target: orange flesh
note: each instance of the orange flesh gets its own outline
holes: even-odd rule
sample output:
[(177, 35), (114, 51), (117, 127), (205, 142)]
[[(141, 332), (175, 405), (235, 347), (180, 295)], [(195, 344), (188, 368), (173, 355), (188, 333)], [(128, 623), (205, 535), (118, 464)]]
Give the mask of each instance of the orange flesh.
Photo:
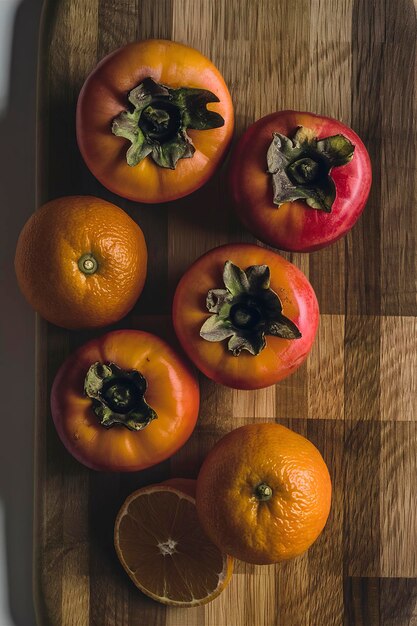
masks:
[(131, 496), (120, 512), (116, 522), (115, 535), (116, 550), (124, 568), (137, 586), (146, 594), (166, 604), (194, 605), (208, 602), (219, 594), (230, 579), (232, 563), (231, 559), (220, 552), (216, 546), (207, 538), (199, 524), (193, 498), (170, 487), (161, 486), (140, 490)]

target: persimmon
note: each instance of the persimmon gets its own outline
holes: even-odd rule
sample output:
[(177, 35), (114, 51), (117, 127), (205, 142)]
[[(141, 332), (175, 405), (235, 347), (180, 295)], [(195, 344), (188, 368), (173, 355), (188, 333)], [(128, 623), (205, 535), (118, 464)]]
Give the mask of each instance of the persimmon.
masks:
[(270, 386), (294, 372), (306, 358), (312, 346), (318, 326), (319, 312), (314, 290), (303, 273), (279, 254), (252, 244), (230, 244), (213, 249), (195, 261), (182, 277), (176, 289), (173, 305), (173, 321), (175, 330), (184, 350), (197, 367), (212, 380), (234, 388), (245, 389), (255, 389)]
[(221, 162), (231, 141), (234, 124), (234, 116), (231, 98), (223, 77), (211, 61), (197, 50), (182, 44), (165, 40), (143, 40), (123, 47), (104, 58), (88, 77), (78, 99), (76, 127), (78, 144), (87, 166), (103, 185), (115, 193), (135, 201), (154, 203), (170, 201), (188, 194), (202, 186), (213, 174)]
[(151, 333), (135, 330), (120, 330), (108, 333), (83, 345), (66, 359), (58, 371), (52, 387), (51, 398), (52, 415), (58, 434), (68, 451), (80, 462), (92, 469), (104, 471), (137, 471), (154, 465), (168, 458), (178, 450), (190, 436), (195, 426), (199, 408), (199, 390), (198, 381), (188, 362), (164, 341)]
[(245, 226), (260, 240), (279, 249), (294, 251), (313, 251), (328, 245), (339, 239), (351, 229), (359, 218), (365, 206), (371, 186), (372, 175), (370, 158), (362, 141), (353, 130), (338, 120), (306, 112), (292, 111), (280, 111), (266, 116), (257, 121), (247, 129), (235, 147), (230, 166), (230, 188), (236, 211)]

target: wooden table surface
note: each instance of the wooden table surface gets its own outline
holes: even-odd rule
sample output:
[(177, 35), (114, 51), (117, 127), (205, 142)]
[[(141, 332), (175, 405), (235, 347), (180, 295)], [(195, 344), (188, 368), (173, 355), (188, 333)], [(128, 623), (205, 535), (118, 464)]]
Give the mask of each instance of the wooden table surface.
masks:
[[(172, 295), (180, 275), (197, 256), (214, 246), (233, 241), (253, 241), (234, 216), (225, 193), (226, 164), (210, 183), (189, 197), (167, 205), (148, 206), (131, 203), (109, 193), (89, 173), (76, 147), (74, 117), (77, 95), (88, 72), (109, 52), (130, 41), (152, 37), (172, 39), (196, 47), (212, 59), (226, 78), (236, 109), (236, 138), (254, 120), (273, 111), (292, 107), (332, 116), (352, 126), (366, 143), (372, 159), (374, 181), (368, 204), (356, 227), (341, 241), (318, 253), (285, 255), (306, 273), (316, 290), (321, 312), (320, 330), (311, 356), (298, 372), (275, 387), (255, 392), (236, 391), (216, 385), (200, 375), (202, 406), (197, 429), (185, 447), (170, 460), (150, 470), (124, 476), (90, 472), (71, 458), (59, 441), (51, 421), (49, 402), (50, 384), (64, 356), (94, 334), (68, 332), (38, 321), (36, 446), (35, 591), (39, 626), (342, 626), (408, 626), (417, 623), (417, 297), (417, 211), (414, 193), (416, 142), (413, 114), (416, 31), (415, 4), (410, 0), (47, 0), (44, 9), (39, 58), (38, 204), (64, 194), (91, 194), (106, 198), (124, 208), (143, 228), (150, 252), (149, 273), (144, 293), (132, 314), (116, 327), (149, 328), (166, 335)], [(274, 566), (256, 566), (237, 563), (231, 584), (219, 598), (202, 608), (168, 609), (142, 596), (118, 564), (111, 542), (115, 514), (125, 497), (139, 486), (174, 475), (195, 476), (205, 454), (227, 430), (255, 421), (278, 421), (309, 437), (321, 451), (329, 466), (334, 487), (333, 509), (323, 535), (303, 557)]]

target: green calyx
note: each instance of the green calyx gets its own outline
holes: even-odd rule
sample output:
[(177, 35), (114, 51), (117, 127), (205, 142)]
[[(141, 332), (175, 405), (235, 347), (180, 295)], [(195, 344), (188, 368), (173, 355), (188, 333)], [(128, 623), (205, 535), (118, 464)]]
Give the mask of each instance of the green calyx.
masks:
[(90, 366), (85, 379), (84, 386), (85, 393), (92, 401), (94, 411), (99, 419), (102, 426), (109, 428), (116, 424), (120, 424), (133, 431), (139, 431), (146, 427), (152, 420), (157, 418), (157, 414), (146, 402), (144, 398), (147, 387), (147, 381), (141, 373), (135, 370), (127, 371), (123, 370), (113, 363), (104, 364), (97, 362)]
[(114, 135), (127, 139), (132, 143), (126, 154), (127, 165), (134, 166), (149, 155), (159, 167), (174, 169), (179, 159), (192, 157), (195, 151), (195, 147), (187, 133), (187, 129), (206, 130), (224, 126), (224, 120), (221, 115), (206, 108), (207, 103), (219, 102), (218, 97), (210, 91), (191, 88), (182, 88), (174, 89), (155, 82), (152, 78), (148, 77), (128, 94), (128, 99), (132, 106), (132, 110), (122, 112), (113, 120), (112, 131)]
[(334, 182), (330, 175), (332, 168), (345, 165), (352, 160), (355, 147), (347, 138), (340, 134), (318, 140), (314, 135), (313, 131), (307, 128), (299, 127), (292, 139), (275, 132), (267, 153), (268, 173), (272, 174), (273, 194), (273, 201), (278, 207), (284, 203), (303, 199), (309, 207), (330, 213), (336, 196), (336, 190)]
[(228, 260), (225, 264), (223, 274), (225, 289), (213, 289), (208, 292), (206, 303), (208, 311), (214, 314), (205, 321), (200, 330), (200, 335), (203, 339), (213, 342), (229, 339), (228, 348), (234, 356), (238, 356), (244, 348), (253, 355), (258, 355), (266, 346), (265, 334), (286, 339), (296, 339), (302, 337), (298, 327), (288, 318), (282, 314), (282, 304), (279, 297), (270, 287), (270, 271), (267, 265), (255, 265), (243, 270)]

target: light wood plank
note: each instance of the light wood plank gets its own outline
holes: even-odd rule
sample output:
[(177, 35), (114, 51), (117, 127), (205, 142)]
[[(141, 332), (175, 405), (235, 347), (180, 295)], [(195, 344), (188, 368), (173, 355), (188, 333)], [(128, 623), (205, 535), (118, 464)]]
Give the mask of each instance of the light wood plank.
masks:
[(409, 540), (417, 536), (417, 511), (415, 505), (417, 494), (417, 457), (415, 447), (417, 432), (416, 422), (383, 422), (381, 426), (380, 514), (381, 524), (381, 575), (387, 577), (417, 577), (417, 548), (415, 542)]
[(314, 419), (330, 419), (341, 420), (344, 416), (344, 384), (345, 372), (344, 349), (344, 339), (345, 321), (344, 316), (334, 315), (321, 315), (317, 338), (307, 363), (308, 377), (308, 416)]
[[(417, 317), (401, 317), (394, 316), (381, 319), (381, 419), (393, 421), (401, 420), (408, 421), (417, 421)], [(404, 341), (405, 336), (409, 339)]]

